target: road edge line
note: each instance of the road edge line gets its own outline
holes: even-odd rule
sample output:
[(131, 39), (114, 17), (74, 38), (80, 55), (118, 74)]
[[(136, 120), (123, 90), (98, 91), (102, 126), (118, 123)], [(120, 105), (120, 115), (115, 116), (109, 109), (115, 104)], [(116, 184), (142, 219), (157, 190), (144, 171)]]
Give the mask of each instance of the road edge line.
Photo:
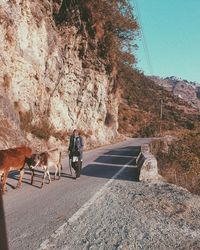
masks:
[[(128, 167), (129, 165), (133, 160), (132, 158), (128, 163), (127, 163), (113, 176), (111, 178), (106, 184), (85, 203), (80, 207), (78, 211), (77, 211), (63, 224), (52, 234), (51, 233), (50, 237), (41, 243), (39, 248), (37, 249), (40, 250), (49, 250), (51, 246), (50, 244), (48, 247), (49, 242), (49, 238), (56, 238), (64, 232), (64, 227), (73, 223), (92, 205), (104, 192), (111, 183), (124, 171), (124, 169)], [(65, 249), (67, 250), (67, 246)]]

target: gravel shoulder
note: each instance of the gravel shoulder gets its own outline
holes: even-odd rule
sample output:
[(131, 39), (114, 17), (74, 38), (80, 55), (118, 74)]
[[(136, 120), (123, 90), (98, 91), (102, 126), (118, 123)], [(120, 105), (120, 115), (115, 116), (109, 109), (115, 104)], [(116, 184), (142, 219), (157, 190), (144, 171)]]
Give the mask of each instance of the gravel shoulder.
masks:
[[(80, 217), (71, 223), (67, 222), (59, 233), (53, 235), (48, 240), (48, 244), (42, 249), (49, 249), (98, 250), (130, 249), (133, 250), (141, 249), (164, 250), (180, 249), (195, 250), (200, 249), (200, 197), (191, 194), (183, 189), (167, 183), (156, 183), (152, 184), (148, 183), (136, 182), (129, 180), (123, 180), (119, 178), (108, 185), (106, 189)], [(125, 168), (124, 174), (128, 173)]]

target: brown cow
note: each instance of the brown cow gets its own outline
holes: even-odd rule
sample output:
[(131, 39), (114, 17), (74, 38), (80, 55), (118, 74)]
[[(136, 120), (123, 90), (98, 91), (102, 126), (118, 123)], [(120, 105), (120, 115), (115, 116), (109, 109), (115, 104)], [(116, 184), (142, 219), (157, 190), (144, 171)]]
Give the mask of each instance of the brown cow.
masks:
[(3, 174), (2, 179), (2, 191), (5, 192), (5, 187), (9, 171), (14, 170), (20, 170), (20, 177), (18, 182), (17, 187), (20, 187), (21, 186), (21, 182), (24, 174), (24, 167), (28, 158), (31, 157), (32, 153), (32, 151), (29, 147), (21, 146), (23, 147), (19, 147), (11, 149), (4, 150), (0, 150), (0, 172), (4, 173)]

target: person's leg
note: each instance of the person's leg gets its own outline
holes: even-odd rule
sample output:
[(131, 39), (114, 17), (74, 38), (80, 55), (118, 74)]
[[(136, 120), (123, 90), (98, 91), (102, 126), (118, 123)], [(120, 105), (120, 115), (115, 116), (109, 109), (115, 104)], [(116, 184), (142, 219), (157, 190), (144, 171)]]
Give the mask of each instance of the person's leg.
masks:
[(82, 168), (82, 165), (83, 153), (84, 152), (80, 151), (79, 160), (77, 164), (77, 178), (80, 177)]
[(83, 158), (83, 151), (80, 151), (80, 159), (82, 162)]

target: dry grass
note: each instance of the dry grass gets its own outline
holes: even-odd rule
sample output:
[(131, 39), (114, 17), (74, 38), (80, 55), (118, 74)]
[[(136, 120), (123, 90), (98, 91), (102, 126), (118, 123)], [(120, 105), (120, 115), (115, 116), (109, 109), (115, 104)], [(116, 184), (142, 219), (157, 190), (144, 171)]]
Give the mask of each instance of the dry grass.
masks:
[(166, 168), (168, 169), (160, 171), (160, 174), (170, 183), (172, 183), (178, 186), (184, 187), (185, 188), (191, 192), (200, 195), (200, 187), (199, 189), (200, 183), (200, 176), (195, 173), (190, 172), (186, 172), (181, 168), (176, 165), (172, 165), (169, 167)]
[[(31, 128), (32, 128), (32, 124), (31, 124), (33, 117), (33, 115), (31, 111), (25, 112), (23, 112), (19, 111), (20, 121), (20, 125), (21, 129), (26, 131), (29, 132), (30, 132)], [(15, 102), (15, 108), (18, 108), (19, 107), (19, 103), (17, 102)]]
[(38, 28), (40, 27), (41, 22), (44, 17), (44, 12), (45, 14), (44, 8), (42, 4), (38, 6), (38, 4), (34, 4), (34, 1), (30, 6), (31, 11), (33, 18), (34, 16), (35, 22)]
[(79, 133), (80, 135), (85, 137), (88, 138), (92, 136), (93, 134), (92, 130), (89, 130), (85, 131), (81, 129), (80, 128)]
[[(19, 112), (21, 125), (21, 129), (27, 132), (31, 133), (40, 139), (47, 140), (52, 136), (62, 141), (67, 141), (69, 136), (72, 134), (72, 131), (67, 131), (69, 130), (63, 131), (57, 131), (54, 127), (49, 121), (47, 117), (40, 119), (38, 123), (32, 123), (33, 115), (34, 114), (30, 111), (26, 112)], [(81, 135), (87, 138), (91, 136), (94, 133), (90, 130), (85, 131), (80, 129), (79, 131)], [(16, 101), (16, 108), (18, 107), (18, 103)]]
[(72, 134), (68, 131), (62, 132), (64, 131), (53, 131), (55, 132), (51, 135), (58, 139), (62, 141), (67, 141), (69, 136)]
[(177, 140), (167, 144), (166, 142), (162, 141), (157, 141), (153, 142), (153, 153), (157, 156), (160, 174), (169, 182), (183, 187), (196, 194), (200, 194), (200, 131), (196, 130), (198, 131), (188, 132), (183, 135)]
[(53, 125), (49, 122), (48, 117), (44, 117), (40, 119), (38, 123), (32, 123), (33, 115), (34, 114), (30, 111), (22, 113), (23, 112), (19, 112), (20, 117), (21, 129), (27, 132), (31, 133), (40, 139), (47, 140), (52, 136), (59, 139), (60, 140), (66, 140), (66, 138), (69, 134), (67, 131), (63, 133), (60, 131), (56, 131)]
[[(119, 132), (127, 134), (133, 136), (148, 137), (162, 135), (169, 132), (175, 133), (178, 130), (193, 130), (199, 126), (198, 116), (198, 112), (193, 108), (183, 101), (161, 87), (157, 85), (148, 78), (139, 72), (130, 70), (124, 73), (128, 79), (124, 82), (123, 91), (123, 100), (119, 107)], [(160, 119), (160, 114), (161, 100), (162, 98), (164, 103), (163, 108), (163, 120)]]
[(105, 120), (105, 125), (108, 127), (113, 127), (111, 126), (115, 123), (115, 119), (113, 115), (109, 112), (107, 112)]
[(118, 115), (119, 119), (119, 131), (121, 134), (125, 134), (131, 136), (137, 136), (140, 129), (150, 123), (152, 119), (152, 116), (147, 112), (139, 110), (138, 108), (133, 105), (129, 106), (126, 102), (120, 104), (119, 109)]
[(53, 126), (47, 121), (49, 120), (43, 119), (37, 124), (33, 125), (30, 131), (32, 134), (39, 138), (44, 140), (48, 140), (49, 139), (51, 135), (55, 133)]
[(9, 26), (7, 28), (5, 37), (7, 41), (11, 44), (13, 44), (15, 40), (12, 28), (13, 27)]
[(10, 3), (15, 5), (16, 4), (16, 0), (9, 0)]
[(6, 73), (3, 78), (3, 87), (7, 90), (10, 88), (11, 84), (11, 77), (9, 76), (10, 75)]

